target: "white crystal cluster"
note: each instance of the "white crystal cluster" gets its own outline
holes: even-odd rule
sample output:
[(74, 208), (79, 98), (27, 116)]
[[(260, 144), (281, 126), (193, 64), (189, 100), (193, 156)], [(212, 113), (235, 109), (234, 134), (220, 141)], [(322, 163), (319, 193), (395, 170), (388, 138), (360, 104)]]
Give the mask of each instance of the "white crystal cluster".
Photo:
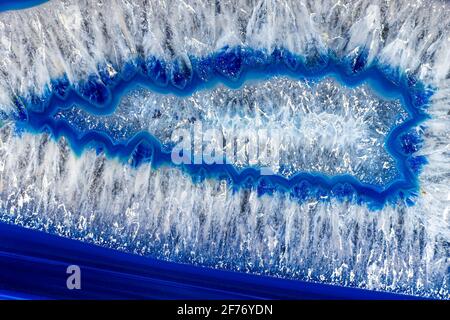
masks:
[[(162, 168), (155, 171), (146, 165), (135, 169), (91, 150), (75, 157), (64, 138), (56, 142), (46, 134), (20, 133), (12, 122), (1, 127), (0, 164), (0, 220), (140, 254), (222, 268), (442, 298), (449, 298), (450, 191), (450, 5), (444, 1), (375, 1), (221, 0), (165, 0), (137, 1), (133, 0), (87, 1), (56, 0), (32, 9), (0, 14), (0, 105), (3, 112), (11, 112), (14, 98), (31, 92), (44, 93), (51, 80), (66, 74), (72, 83), (96, 73), (98, 65), (110, 65), (112, 72), (119, 72), (125, 62), (137, 57), (155, 56), (164, 59), (186, 58), (187, 54), (202, 56), (226, 46), (241, 45), (270, 50), (279, 45), (308, 58), (331, 50), (341, 57), (352, 56), (361, 50), (368, 50), (368, 64), (376, 62), (392, 70), (407, 72), (435, 89), (428, 111), (431, 118), (423, 123), (424, 146), (416, 155), (425, 155), (429, 162), (419, 176), (420, 190), (414, 206), (400, 202), (375, 212), (351, 202), (310, 200), (299, 203), (283, 193), (259, 197), (252, 189), (232, 192), (226, 183), (214, 180), (197, 183), (176, 169)], [(144, 99), (151, 93), (143, 93), (140, 98)], [(312, 121), (308, 128), (318, 128)]]
[(97, 71), (98, 64), (106, 64), (119, 69), (132, 58), (154, 56), (167, 60), (184, 58), (188, 55), (203, 56), (227, 46), (242, 45), (270, 51), (276, 47), (284, 47), (295, 53), (311, 57), (331, 49), (340, 56), (351, 55), (363, 49), (368, 51), (368, 64), (377, 60), (390, 66), (397, 67), (433, 84), (440, 85), (446, 78), (450, 69), (449, 42), (450, 9), (446, 1), (394, 1), (380, 0), (376, 1), (328, 0), (316, 1), (280, 0), (227, 0), (219, 1), (197, 0), (111, 0), (107, 1), (75, 0), (52, 1), (32, 9), (2, 13), (0, 21), (0, 73), (0, 105), (6, 107), (10, 105), (11, 96), (18, 93), (25, 94), (31, 90), (42, 92), (49, 84), (49, 80), (66, 74), (71, 82), (76, 82)]
[[(166, 145), (172, 142), (172, 133), (178, 129), (186, 129), (193, 135), (198, 124), (203, 135), (210, 129), (219, 130), (218, 137), (224, 152), (239, 169), (252, 165), (272, 167), (273, 172), (289, 178), (299, 172), (322, 173), (332, 176), (340, 174), (349, 174), (368, 184), (384, 187), (399, 177), (394, 160), (386, 151), (384, 143), (391, 129), (409, 117), (398, 99), (384, 99), (375, 94), (367, 84), (354, 88), (349, 88), (330, 78), (319, 81), (300, 81), (278, 76), (271, 80), (247, 84), (237, 91), (223, 86), (210, 90), (203, 90), (186, 97), (156, 93), (145, 89), (137, 89), (124, 97), (113, 114), (102, 116), (90, 114), (78, 106), (59, 112), (54, 118), (68, 123), (81, 133), (91, 130), (105, 133), (119, 143), (125, 143), (140, 131), (149, 132)], [(269, 140), (274, 157), (269, 157), (257, 147)], [(238, 147), (232, 148), (223, 141), (232, 139)], [(256, 144), (254, 157), (251, 147)], [(242, 158), (235, 155), (242, 150)]]
[[(381, 211), (371, 211), (366, 206), (332, 200), (328, 202), (310, 199), (301, 203), (284, 194), (258, 197), (255, 191), (242, 190), (234, 193), (225, 182), (212, 180), (196, 183), (176, 169), (162, 168), (153, 171), (148, 165), (135, 169), (90, 151), (79, 157), (74, 156), (64, 139), (56, 143), (46, 135), (24, 134), (19, 138), (7, 127), (3, 127), (2, 134), (0, 177), (1, 185), (0, 211), (2, 220), (125, 251), (166, 259), (235, 270), (398, 292), (448, 298), (448, 221), (436, 196), (445, 196), (439, 188), (440, 181), (422, 183), (422, 194), (414, 208), (403, 205), (387, 206)], [(425, 177), (431, 177), (430, 171), (425, 170)]]

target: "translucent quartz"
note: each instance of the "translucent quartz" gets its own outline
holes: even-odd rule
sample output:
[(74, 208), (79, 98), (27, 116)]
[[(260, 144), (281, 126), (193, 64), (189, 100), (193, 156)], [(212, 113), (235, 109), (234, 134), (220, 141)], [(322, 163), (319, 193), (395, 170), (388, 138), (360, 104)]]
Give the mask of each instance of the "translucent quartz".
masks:
[[(217, 129), (225, 139), (231, 137), (243, 142), (250, 132), (258, 136), (258, 147), (265, 138), (270, 137), (271, 146), (277, 157), (266, 157), (259, 147), (255, 160), (245, 147), (236, 147), (231, 151), (223, 143), (224, 151), (232, 159), (237, 168), (269, 166), (275, 173), (288, 177), (300, 172), (321, 173), (328, 175), (350, 174), (365, 183), (378, 186), (384, 186), (399, 177), (393, 158), (387, 152), (384, 145), (385, 139), (392, 128), (409, 118), (399, 100), (386, 99), (377, 95), (365, 84), (351, 89), (330, 78), (314, 81), (300, 81), (283, 77), (275, 77), (267, 81), (249, 82), (239, 89), (230, 89), (222, 85), (210, 90), (201, 90), (188, 97), (180, 97), (170, 94), (162, 94), (139, 88), (124, 96), (113, 114), (101, 116), (88, 113), (75, 105), (70, 109), (58, 111), (54, 119), (66, 121), (81, 133), (91, 130), (104, 132), (116, 142), (125, 142), (140, 131), (147, 131), (159, 139), (164, 145), (169, 146), (174, 129), (187, 129), (192, 131), (195, 125), (201, 123), (203, 132), (209, 129)], [(261, 135), (266, 130), (267, 136)]]

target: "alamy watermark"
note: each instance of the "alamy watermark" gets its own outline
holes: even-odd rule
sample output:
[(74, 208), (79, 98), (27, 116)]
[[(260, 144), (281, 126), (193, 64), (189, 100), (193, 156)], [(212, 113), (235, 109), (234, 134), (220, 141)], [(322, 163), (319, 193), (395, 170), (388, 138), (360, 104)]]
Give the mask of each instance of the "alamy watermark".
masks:
[(66, 272), (66, 273), (70, 275), (68, 276), (66, 281), (66, 285), (69, 290), (73, 290), (75, 289), (80, 290), (81, 288), (81, 270), (79, 266), (77, 265), (71, 265), (67, 267)]
[(269, 129), (265, 128), (255, 129), (247, 128), (239, 130), (221, 130), (213, 128), (208, 128), (205, 130), (201, 122), (196, 121), (190, 128), (180, 128), (173, 131), (171, 138), (174, 145), (171, 154), (171, 160), (175, 165), (187, 164), (201, 165), (199, 164), (214, 165), (229, 164), (241, 167), (259, 167), (261, 175), (269, 175), (274, 174), (274, 169), (278, 168), (280, 163), (280, 146), (288, 144), (289, 139), (295, 138), (284, 131), (280, 129)]

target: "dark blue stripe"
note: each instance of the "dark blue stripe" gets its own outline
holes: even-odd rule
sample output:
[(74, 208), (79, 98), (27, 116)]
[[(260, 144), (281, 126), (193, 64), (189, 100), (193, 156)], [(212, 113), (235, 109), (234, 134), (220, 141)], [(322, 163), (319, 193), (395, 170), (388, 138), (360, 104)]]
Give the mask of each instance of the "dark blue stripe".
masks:
[[(33, 299), (411, 299), (416, 297), (344, 287), (313, 283), (233, 272), (162, 261), (121, 252), (12, 225), (0, 223), (0, 298)], [(73, 263), (81, 268), (81, 290), (68, 290), (66, 286), (66, 268)]]

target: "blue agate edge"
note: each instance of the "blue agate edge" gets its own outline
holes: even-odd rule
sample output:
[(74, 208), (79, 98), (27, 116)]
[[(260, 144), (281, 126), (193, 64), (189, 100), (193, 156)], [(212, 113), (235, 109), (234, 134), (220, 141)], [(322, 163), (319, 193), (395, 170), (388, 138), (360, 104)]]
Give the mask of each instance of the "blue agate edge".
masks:
[[(426, 157), (413, 155), (422, 147), (423, 141), (422, 133), (424, 128), (422, 124), (429, 116), (426, 111), (434, 89), (424, 84), (412, 75), (377, 62), (367, 63), (368, 55), (366, 51), (340, 58), (331, 52), (306, 56), (297, 55), (286, 49), (277, 48), (272, 51), (237, 46), (225, 48), (204, 57), (189, 56), (189, 64), (185, 59), (175, 58), (169, 62), (153, 56), (145, 59), (139, 58), (128, 61), (112, 75), (108, 71), (108, 64), (98, 64), (98, 72), (75, 84), (71, 83), (66, 75), (52, 80), (43, 94), (30, 93), (24, 96), (16, 96), (13, 100), (15, 110), (14, 117), (19, 132), (26, 131), (36, 133), (49, 132), (55, 140), (64, 136), (77, 156), (87, 148), (91, 148), (136, 167), (147, 162), (153, 167), (174, 166), (192, 176), (193, 180), (214, 179), (228, 181), (234, 190), (243, 188), (257, 190), (258, 195), (278, 193), (287, 194), (300, 201), (313, 197), (325, 201), (333, 198), (354, 201), (359, 204), (366, 203), (370, 209), (380, 209), (389, 203), (395, 206), (400, 198), (412, 206), (419, 190), (418, 174), (427, 162)], [(400, 177), (384, 186), (376, 186), (364, 183), (349, 174), (330, 176), (320, 173), (300, 172), (289, 178), (278, 175), (262, 176), (259, 168), (250, 167), (239, 170), (231, 164), (187, 164), (175, 165), (171, 160), (171, 151), (149, 132), (139, 132), (127, 141), (116, 141), (104, 132), (92, 130), (80, 132), (63, 120), (55, 120), (54, 116), (58, 111), (76, 106), (92, 114), (105, 115), (113, 113), (123, 95), (139, 87), (165, 94), (169, 93), (183, 97), (188, 96), (197, 91), (210, 89), (220, 84), (236, 90), (249, 80), (264, 81), (275, 76), (285, 76), (300, 80), (319, 81), (325, 77), (331, 77), (347, 87), (355, 87), (366, 82), (376, 93), (388, 98), (399, 99), (409, 116), (406, 121), (392, 128), (385, 141), (385, 149), (394, 159)]]

